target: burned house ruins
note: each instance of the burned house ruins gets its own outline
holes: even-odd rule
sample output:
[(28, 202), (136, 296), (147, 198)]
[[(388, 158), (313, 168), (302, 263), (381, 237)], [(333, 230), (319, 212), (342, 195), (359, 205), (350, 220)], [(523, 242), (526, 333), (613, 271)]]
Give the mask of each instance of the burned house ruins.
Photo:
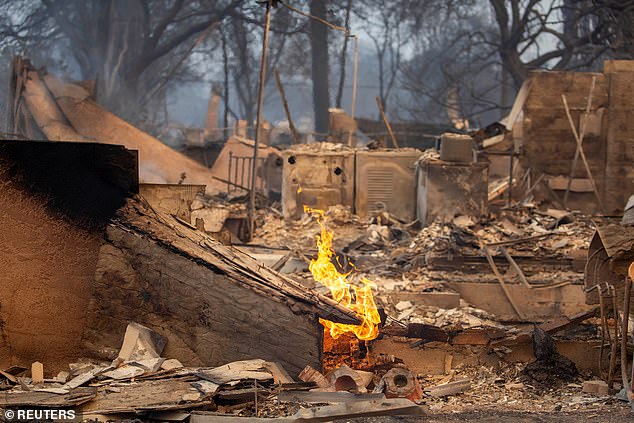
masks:
[(398, 1), (220, 2), (89, 1), (4, 5), (9, 18), (0, 18), (0, 76), (8, 79), (0, 98), (6, 118), (0, 137), (0, 413), (6, 420), (141, 421), (213, 422), (395, 420), (456, 420), (627, 421), (634, 410), (634, 134), (629, 120), (634, 104), (634, 51), (630, 31), (634, 13), (607, 2), (477, 1), (467, 6), (443, 0), (416, 4)]

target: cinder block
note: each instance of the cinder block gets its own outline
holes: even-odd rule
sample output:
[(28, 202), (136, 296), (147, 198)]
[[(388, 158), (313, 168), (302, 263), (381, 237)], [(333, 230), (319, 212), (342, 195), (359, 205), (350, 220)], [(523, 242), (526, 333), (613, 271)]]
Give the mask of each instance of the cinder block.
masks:
[(609, 391), (607, 383), (603, 381), (599, 380), (593, 380), (589, 381), (583, 381), (582, 392), (587, 393), (592, 393), (603, 396), (604, 395), (608, 395)]

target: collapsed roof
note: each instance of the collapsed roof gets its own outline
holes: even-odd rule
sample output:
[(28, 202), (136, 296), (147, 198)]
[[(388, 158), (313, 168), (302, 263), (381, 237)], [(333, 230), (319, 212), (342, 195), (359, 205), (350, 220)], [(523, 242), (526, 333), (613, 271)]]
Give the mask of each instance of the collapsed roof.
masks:
[(9, 103), (12, 107), (9, 116), (9, 132), (20, 135), (28, 139), (47, 139), (51, 141), (82, 141), (124, 145), (127, 149), (139, 150), (140, 176), (140, 183), (182, 183), (207, 185), (207, 193), (216, 191), (222, 187), (221, 183), (213, 177), (209, 169), (173, 149), (147, 133), (135, 127), (97, 104), (90, 91), (78, 83), (69, 82), (47, 73), (43, 70), (36, 70), (28, 60), (16, 57), (13, 63)]

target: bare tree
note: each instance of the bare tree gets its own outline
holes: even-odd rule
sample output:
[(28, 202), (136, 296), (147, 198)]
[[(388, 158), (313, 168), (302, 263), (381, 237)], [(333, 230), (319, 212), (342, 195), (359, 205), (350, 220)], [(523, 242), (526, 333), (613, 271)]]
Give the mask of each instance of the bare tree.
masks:
[[(495, 37), (487, 40), (498, 52), (504, 71), (509, 73), (517, 90), (531, 70), (543, 68), (556, 69), (569, 69), (574, 62), (574, 58), (582, 53), (585, 60), (584, 64), (589, 65), (604, 53), (605, 49), (593, 43), (596, 38), (597, 30), (590, 30), (582, 34), (568, 29), (571, 21), (576, 25), (591, 12), (587, 7), (572, 8), (565, 2), (545, 2), (538, 0), (489, 0), (497, 24)], [(568, 16), (568, 25), (560, 26), (561, 16)], [(582, 66), (576, 62), (576, 67)], [(551, 48), (545, 47), (551, 44)]]
[[(343, 91), (345, 83), (346, 75), (346, 67), (348, 48), (349, 38), (347, 35), (344, 39), (340, 54), (339, 73), (340, 73), (335, 104), (337, 108), (342, 108), (342, 103)], [(352, 9), (353, 0), (347, 0), (344, 10), (344, 26), (349, 32), (350, 28), (350, 21)]]
[[(329, 69), (328, 28), (322, 23), (312, 18), (310, 25), (310, 37), (312, 66), (313, 97), (315, 120), (315, 132), (320, 133), (327, 133), (329, 128), (329, 114), (328, 110), (330, 106)], [(329, 0), (310, 0), (310, 13), (314, 16), (326, 20), (328, 19), (328, 12)]]
[(598, 40), (608, 47), (612, 56), (621, 59), (634, 59), (634, 0), (593, 0), (592, 2), (594, 7), (593, 12), (597, 19)]
[[(231, 78), (231, 86), (235, 92), (235, 99), (238, 104), (237, 114), (252, 126), (255, 121), (259, 83), (259, 73), (262, 43), (262, 19), (258, 19), (258, 9), (253, 16), (243, 15), (228, 22), (223, 29), (224, 37), (227, 47), (227, 71)], [(297, 21), (288, 10), (281, 8), (276, 8), (272, 16), (271, 31), (268, 48), (269, 52), (268, 56), (265, 83), (267, 87), (272, 81), (273, 70), (282, 62), (293, 62), (287, 57), (291, 50), (287, 48), (288, 42), (297, 36), (301, 37), (305, 31), (305, 25)], [(271, 95), (271, 90), (265, 90), (265, 99)], [(259, 18), (263, 18), (264, 10), (260, 8)], [(287, 70), (292, 71), (294, 67), (290, 66)]]
[(406, 43), (403, 33), (403, 27), (407, 22), (408, 14), (412, 9), (408, 1), (377, 0), (364, 0), (356, 10), (357, 15), (366, 23), (365, 30), (374, 45), (378, 67), (378, 75), (379, 95), (385, 111), (389, 108), (389, 98), (399, 75), (402, 56), (402, 50)]
[(494, 29), (486, 8), (477, 7), (477, 0), (469, 2), (438, 2), (430, 4), (423, 14), (409, 13), (411, 29), (406, 34), (412, 44), (408, 48), (416, 53), (402, 64), (400, 82), (401, 88), (411, 95), (406, 98), (399, 99), (399, 106), (405, 109), (418, 120), (447, 123), (459, 116), (461, 120), (467, 119), (477, 123), (489, 120), (499, 106), (500, 86), (501, 80), (496, 52), (487, 41), (487, 37), (492, 37)]
[[(599, 28), (596, 24), (596, 8), (588, 1), (492, 0), (475, 0), (472, 8), (458, 6), (446, 11), (452, 18), (447, 20), (444, 34), (427, 31), (419, 40), (423, 53), (407, 63), (402, 82), (416, 95), (412, 100), (415, 109), (432, 108), (436, 116), (442, 115), (442, 109), (458, 104), (463, 116), (485, 124), (506, 114), (517, 90), (532, 69), (589, 69), (606, 53), (606, 46), (598, 41)], [(450, 91), (453, 105), (444, 104)]]
[[(148, 102), (143, 97), (165, 77), (173, 74), (170, 67), (188, 48), (196, 37), (233, 14), (243, 6), (246, 0), (231, 0), (219, 1), (203, 0), (195, 2), (180, 0), (165, 1), (153, 0), (104, 0), (98, 1), (70, 0), (62, 2), (44, 0), (40, 2), (20, 4), (24, 20), (15, 21), (16, 13), (4, 16), (0, 23), (0, 30), (6, 41), (20, 47), (40, 48), (48, 44), (41, 41), (47, 38), (55, 39), (56, 44), (48, 43), (54, 51), (73, 57), (82, 79), (98, 78), (100, 102), (127, 118), (137, 114), (141, 104)], [(16, 6), (16, 2), (5, 0), (2, 8), (9, 9)]]

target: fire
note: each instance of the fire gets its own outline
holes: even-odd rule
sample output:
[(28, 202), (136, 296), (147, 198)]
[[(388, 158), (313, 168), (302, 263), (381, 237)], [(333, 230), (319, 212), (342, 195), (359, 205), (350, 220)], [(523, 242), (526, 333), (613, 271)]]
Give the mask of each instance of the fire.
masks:
[(335, 339), (344, 333), (351, 332), (360, 340), (372, 340), (378, 336), (378, 326), (380, 318), (373, 296), (372, 289), (377, 287), (372, 281), (365, 278), (361, 280), (362, 286), (352, 285), (347, 279), (351, 272), (344, 274), (339, 272), (333, 263), (332, 258), (335, 253), (332, 249), (333, 232), (328, 230), (324, 222), (325, 212), (321, 210), (313, 209), (304, 206), (305, 213), (315, 213), (321, 229), (321, 234), (317, 236), (318, 258), (311, 260), (309, 267), (314, 279), (329, 289), (334, 300), (356, 313), (361, 321), (362, 325), (353, 325), (336, 323), (320, 318), (320, 323), (330, 331), (330, 335)]

